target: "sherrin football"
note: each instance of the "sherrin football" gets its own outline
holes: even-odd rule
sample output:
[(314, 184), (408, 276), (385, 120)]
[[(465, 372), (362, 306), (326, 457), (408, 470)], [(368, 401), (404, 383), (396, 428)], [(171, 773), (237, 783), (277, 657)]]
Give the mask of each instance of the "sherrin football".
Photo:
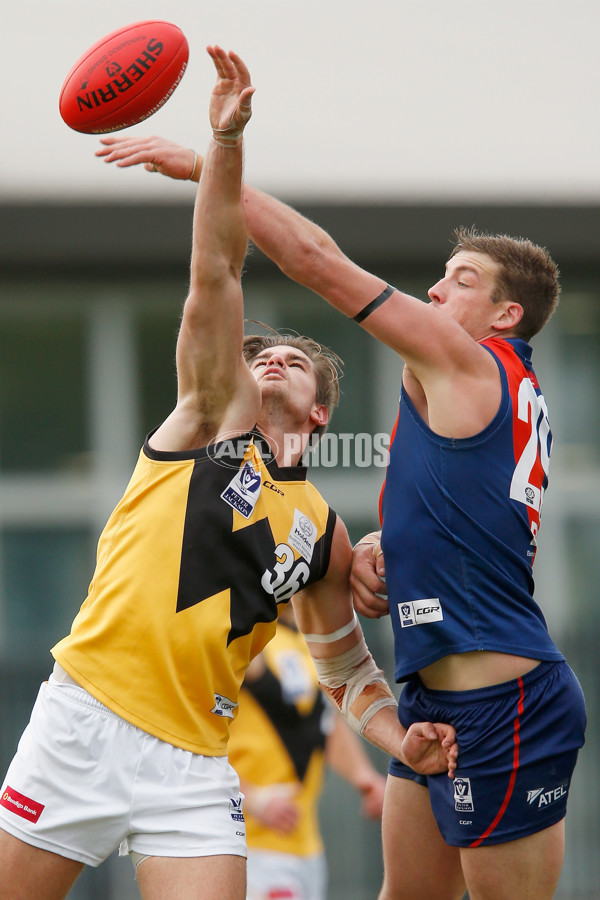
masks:
[(59, 104), (60, 114), (67, 125), (78, 132), (97, 134), (117, 131), (139, 123), (157, 112), (171, 96), (184, 74), (189, 56), (188, 42), (180, 28), (168, 22), (151, 20), (131, 24), (111, 32), (88, 49), (73, 66), (66, 77), (60, 93)]

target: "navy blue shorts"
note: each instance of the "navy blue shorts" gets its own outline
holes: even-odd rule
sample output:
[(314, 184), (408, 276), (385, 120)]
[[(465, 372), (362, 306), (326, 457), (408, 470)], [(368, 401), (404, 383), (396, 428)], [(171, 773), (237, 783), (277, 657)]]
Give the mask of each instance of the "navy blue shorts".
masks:
[(569, 788), (579, 749), (583, 745), (586, 722), (585, 702), (579, 682), (565, 661), (556, 663), (543, 662), (519, 679), (481, 689), (458, 692), (427, 690), (417, 677), (407, 683), (400, 696), (398, 713), (401, 723), (407, 728), (414, 722), (425, 721), (450, 723), (455, 727), (459, 749), (458, 765), (453, 781), (446, 774), (423, 777), (394, 759), (388, 768), (391, 775), (410, 779), (429, 788), (432, 809), (445, 842), (451, 846), (466, 847), (504, 843), (538, 832), (558, 822), (565, 816)]

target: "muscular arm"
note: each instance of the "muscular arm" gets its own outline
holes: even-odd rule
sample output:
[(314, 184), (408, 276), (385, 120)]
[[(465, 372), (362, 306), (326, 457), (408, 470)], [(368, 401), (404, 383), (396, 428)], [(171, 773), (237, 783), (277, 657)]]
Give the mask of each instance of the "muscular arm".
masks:
[(258, 389), (242, 358), (243, 324), (243, 302), (240, 278), (247, 245), (246, 223), (241, 201), (242, 157), (241, 131), (249, 115), (252, 90), (247, 70), (239, 58), (226, 54), (219, 48), (208, 48), (218, 73), (210, 104), (210, 119), (213, 131), (226, 128), (230, 122), (239, 120), (240, 137), (228, 145), (212, 140), (204, 160), (194, 211), (189, 294), (185, 302), (176, 351), (178, 386), (177, 407), (152, 437), (152, 444), (156, 449), (172, 450), (192, 449), (205, 444), (223, 431), (234, 430), (241, 432), (253, 426), (260, 403)]
[[(361, 327), (399, 354), (426, 401), (426, 409), (420, 410), (430, 427), (439, 434), (458, 438), (471, 436), (484, 428), (496, 412), (500, 399), (500, 380), (496, 365), (485, 349), (451, 316), (441, 311), (436, 303), (426, 303), (395, 289), (387, 300), (361, 322)], [(354, 263), (322, 228), (280, 201), (248, 185), (243, 186), (243, 200), (250, 238), (288, 277), (310, 289), (347, 316), (354, 317), (387, 288), (385, 282)]]
[[(427, 403), (426, 419), (434, 431), (447, 436), (464, 437), (475, 434), (488, 424), (497, 409), (500, 395), (500, 380), (495, 364), (488, 353), (453, 319), (436, 308), (396, 289), (387, 301), (361, 323), (362, 327), (401, 356)], [(345, 315), (353, 317), (379, 295), (386, 286), (382, 279), (366, 271), (347, 257), (332, 238), (321, 228), (284, 203), (248, 185), (243, 186), (243, 203), (250, 238), (286, 275), (319, 295)], [(103, 146), (97, 154), (120, 166), (143, 164), (171, 177), (186, 177), (194, 166), (194, 152), (160, 138), (106, 138), (101, 139)], [(203, 168), (199, 159), (196, 170)]]

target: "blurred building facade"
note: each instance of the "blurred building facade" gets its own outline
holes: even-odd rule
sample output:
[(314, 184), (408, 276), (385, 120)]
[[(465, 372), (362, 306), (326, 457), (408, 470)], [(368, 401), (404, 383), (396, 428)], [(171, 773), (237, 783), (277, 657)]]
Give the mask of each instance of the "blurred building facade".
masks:
[[(0, 545), (0, 768), (4, 771), (27, 720), (39, 683), (50, 671), (49, 647), (66, 632), (88, 589), (99, 531), (126, 484), (145, 434), (165, 417), (174, 404), (176, 392), (174, 350), (180, 312), (187, 291), (192, 205), (22, 205), (0, 207)], [(534, 343), (536, 369), (548, 402), (555, 443), (535, 571), (537, 596), (555, 638), (582, 682), (588, 705), (589, 731), (573, 784), (567, 830), (567, 855), (558, 897), (571, 900), (596, 897), (600, 880), (598, 796), (600, 739), (597, 649), (600, 630), (600, 405), (596, 396), (600, 379), (600, 207), (592, 206), (430, 206), (361, 205), (300, 207), (327, 229), (352, 258), (402, 289), (425, 299), (427, 288), (439, 278), (450, 249), (453, 228), (460, 224), (527, 237), (548, 247), (562, 270), (563, 298), (552, 321)], [(311, 476), (345, 521), (354, 540), (377, 526), (377, 501), (384, 473), (356, 436), (388, 435), (395, 419), (402, 361), (317, 298), (288, 281), (256, 251), (250, 254), (244, 279), (247, 318), (305, 333), (333, 347), (346, 361), (342, 401), (330, 431), (341, 438), (336, 452), (314, 464)], [(331, 775), (323, 800), (322, 813), (331, 871), (331, 900), (362, 900), (376, 896), (382, 874), (378, 827), (361, 821), (352, 792)], [(70, 895), (75, 900), (129, 900), (138, 896), (130, 865), (115, 858), (82, 876)], [(391, 629), (386, 622), (364, 624), (370, 646), (392, 679)], [(385, 772), (386, 760), (374, 751), (375, 762)]]

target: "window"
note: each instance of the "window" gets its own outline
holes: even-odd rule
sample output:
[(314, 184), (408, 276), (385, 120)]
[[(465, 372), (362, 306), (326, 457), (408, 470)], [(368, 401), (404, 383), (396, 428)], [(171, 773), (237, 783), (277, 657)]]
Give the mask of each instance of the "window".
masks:
[(85, 362), (85, 335), (82, 317), (42, 310), (35, 316), (2, 314), (0, 332), (0, 473), (20, 473), (64, 471), (77, 466), (88, 449), (85, 402), (86, 379)]
[(4, 597), (1, 633), (3, 661), (23, 665), (30, 661), (45, 661), (50, 670), (50, 647), (68, 632), (72, 620), (86, 596), (94, 561), (94, 542), (89, 530), (81, 528), (59, 528), (5, 528), (0, 534), (0, 568)]

